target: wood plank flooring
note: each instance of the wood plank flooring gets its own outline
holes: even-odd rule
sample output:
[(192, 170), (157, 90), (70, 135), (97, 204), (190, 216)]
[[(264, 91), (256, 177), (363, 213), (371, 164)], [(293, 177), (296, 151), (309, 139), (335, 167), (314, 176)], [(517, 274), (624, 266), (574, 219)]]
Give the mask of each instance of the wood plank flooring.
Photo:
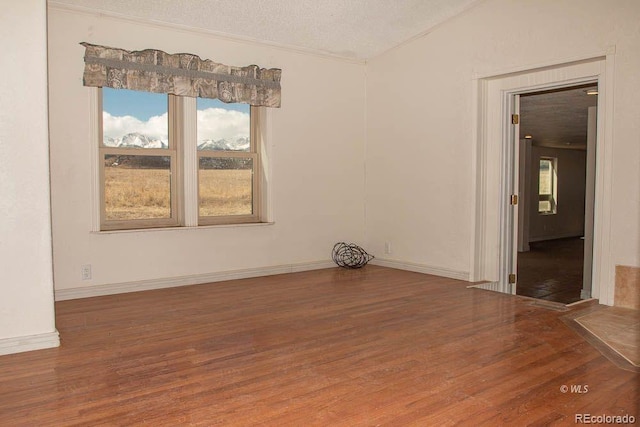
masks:
[(361, 270), (332, 269), (60, 302), (55, 306), (62, 347), (0, 357), (0, 426), (135, 425), (164, 426), (198, 425), (265, 426), (480, 425), (574, 425), (575, 414), (640, 416), (640, 374), (618, 368), (560, 320), (565, 313), (536, 306), (526, 299), (467, 287), (465, 282), (369, 265)]

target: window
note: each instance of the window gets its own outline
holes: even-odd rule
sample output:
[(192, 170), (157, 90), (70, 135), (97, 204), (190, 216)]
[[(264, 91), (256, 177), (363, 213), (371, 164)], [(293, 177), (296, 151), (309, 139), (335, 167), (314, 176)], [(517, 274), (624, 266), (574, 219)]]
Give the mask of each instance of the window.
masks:
[[(101, 88), (100, 93), (102, 115), (99, 153), (100, 175), (100, 230), (110, 230), (257, 222), (261, 220), (259, 199), (260, 189), (259, 175), (260, 162), (257, 133), (258, 107), (251, 107), (247, 104), (228, 104), (212, 99), (187, 99), (177, 96), (119, 89)], [(197, 183), (196, 191), (190, 191), (189, 183)]]
[(258, 222), (258, 197), (259, 175), (256, 170), (259, 164), (256, 144), (257, 138), (252, 134), (251, 107), (246, 104), (235, 104), (227, 105), (216, 99), (197, 98), (198, 201), (199, 224), (211, 224), (237, 222)]
[(539, 201), (538, 210), (539, 214), (557, 214), (557, 158), (540, 158), (539, 163), (539, 183), (538, 187)]

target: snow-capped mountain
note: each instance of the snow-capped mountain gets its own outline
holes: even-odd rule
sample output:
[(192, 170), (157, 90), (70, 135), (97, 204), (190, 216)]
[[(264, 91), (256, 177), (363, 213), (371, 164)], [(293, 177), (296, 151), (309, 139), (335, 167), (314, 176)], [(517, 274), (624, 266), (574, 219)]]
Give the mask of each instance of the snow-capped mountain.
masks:
[(152, 138), (137, 132), (133, 132), (125, 135), (121, 138), (113, 138), (105, 137), (103, 142), (106, 147), (135, 148), (137, 147), (142, 148), (158, 148), (163, 149), (168, 147), (167, 142), (157, 139)]
[[(120, 138), (113, 138), (105, 137), (103, 141), (105, 147), (134, 148), (159, 148), (163, 149), (169, 147), (166, 141), (159, 140), (137, 132), (133, 132), (125, 135)], [(210, 139), (198, 141), (198, 150), (241, 151), (249, 151), (250, 147), (250, 139), (246, 137), (241, 137), (234, 140), (221, 139), (217, 140)]]
[(249, 151), (250, 147), (250, 138), (241, 137), (234, 140), (230, 141), (226, 139), (214, 140), (211, 139), (198, 141), (198, 150), (242, 151)]

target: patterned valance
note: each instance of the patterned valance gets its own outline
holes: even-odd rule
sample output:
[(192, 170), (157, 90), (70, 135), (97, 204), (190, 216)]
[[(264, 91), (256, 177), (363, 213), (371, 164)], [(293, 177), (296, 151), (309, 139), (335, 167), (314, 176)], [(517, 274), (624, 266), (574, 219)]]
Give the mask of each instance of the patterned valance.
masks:
[(85, 65), (83, 81), (85, 86), (123, 89), (172, 94), (191, 97), (216, 98), (226, 103), (244, 103), (256, 106), (281, 107), (280, 69), (266, 69), (253, 65), (242, 67), (229, 66), (202, 59), (198, 55), (188, 54), (168, 54), (159, 50), (148, 49), (140, 51), (130, 51), (85, 43), (80, 43), (86, 48), (84, 57)]

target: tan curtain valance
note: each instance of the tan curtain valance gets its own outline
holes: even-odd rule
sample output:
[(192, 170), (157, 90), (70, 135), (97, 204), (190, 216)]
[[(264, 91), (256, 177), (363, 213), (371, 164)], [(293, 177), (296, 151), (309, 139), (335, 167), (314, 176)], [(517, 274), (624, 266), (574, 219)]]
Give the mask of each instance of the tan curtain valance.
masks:
[(83, 81), (85, 86), (135, 90), (160, 93), (168, 93), (184, 96), (208, 98), (216, 98), (226, 103), (246, 103), (256, 106), (281, 107), (281, 90), (280, 86), (281, 70), (260, 68), (256, 65), (241, 67), (230, 66), (213, 62), (192, 54), (168, 54), (159, 50), (148, 49), (140, 51), (130, 51), (85, 43), (80, 43), (86, 48), (84, 57), (85, 65)]

